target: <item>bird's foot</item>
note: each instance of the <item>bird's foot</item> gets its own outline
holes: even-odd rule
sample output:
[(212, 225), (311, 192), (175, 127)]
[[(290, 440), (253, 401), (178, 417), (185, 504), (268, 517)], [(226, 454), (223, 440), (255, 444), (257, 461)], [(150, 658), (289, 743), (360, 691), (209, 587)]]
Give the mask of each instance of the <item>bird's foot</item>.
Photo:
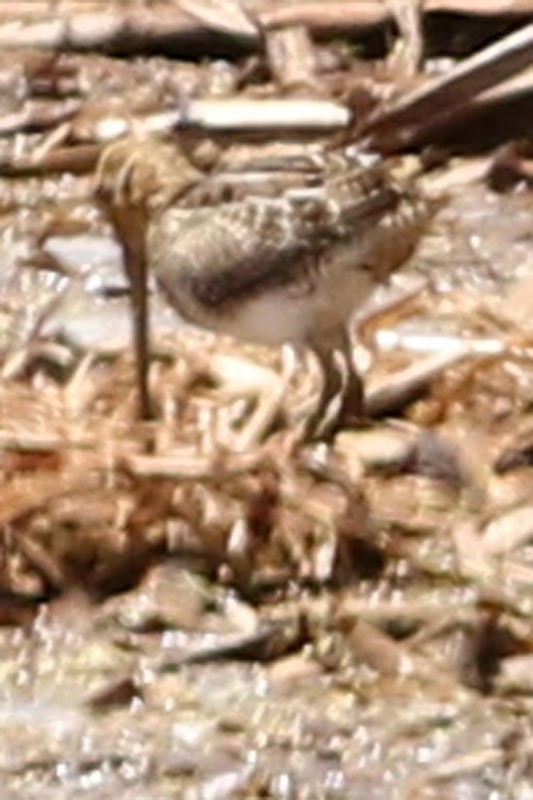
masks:
[(322, 391), (316, 408), (306, 421), (304, 428), (304, 437), (306, 441), (331, 441), (339, 430), (346, 428), (359, 427), (364, 424), (365, 419), (364, 404), (364, 389), (362, 380), (352, 366), (349, 348), (333, 350), (329, 358), (321, 360), (324, 372)]
[(366, 425), (367, 419), (362, 411), (356, 414), (351, 409), (349, 410), (344, 406), (336, 412), (330, 413), (318, 413), (314, 412), (305, 422), (303, 432), (303, 440), (307, 442), (331, 442), (339, 431), (349, 429), (357, 429)]

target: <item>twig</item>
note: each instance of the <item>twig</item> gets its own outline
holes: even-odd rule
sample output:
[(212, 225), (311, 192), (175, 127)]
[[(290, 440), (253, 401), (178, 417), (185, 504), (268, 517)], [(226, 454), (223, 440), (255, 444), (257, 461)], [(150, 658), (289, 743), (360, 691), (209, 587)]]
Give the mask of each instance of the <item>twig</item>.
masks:
[(422, 8), (423, 0), (385, 0), (391, 11), (399, 31), (399, 36), (391, 53), (388, 58), (389, 71), (400, 79), (410, 79), (417, 74), (422, 62), (424, 47), (424, 41), (422, 27)]
[[(391, 19), (390, 9), (380, 0), (361, 0), (357, 3), (346, 0), (330, 0), (326, 3), (308, 2), (279, 3), (272, 1), (256, 12), (262, 26), (270, 28), (299, 25), (305, 26), (315, 33), (323, 33), (351, 30), (385, 23)], [(475, 16), (522, 15), (533, 12), (533, 0), (478, 0), (425, 0), (423, 7), (424, 12), (452, 12)]]
[(365, 408), (369, 416), (377, 416), (394, 411), (412, 401), (436, 377), (449, 367), (460, 362), (471, 354), (466, 346), (464, 349), (429, 357), (383, 379), (377, 384), (370, 386), (366, 395)]
[(0, 24), (0, 47), (12, 49), (22, 47), (64, 50), (100, 48), (110, 51), (129, 52), (160, 47), (176, 50), (183, 49), (184, 40), (217, 32), (235, 39), (248, 46), (258, 43), (258, 31), (242, 13), (238, 19), (236, 14), (230, 19), (227, 14), (218, 14), (218, 26), (215, 17), (212, 13), (208, 22), (202, 22), (201, 4), (196, 4), (195, 13), (185, 11), (173, 5), (164, 6), (163, 12), (146, 8), (128, 10), (124, 9), (77, 11), (75, 4), (70, 10), (67, 4), (55, 12), (50, 12), (50, 4), (36, 2), (14, 11), (13, 6), (8, 10), (5, 3), (0, 4), (0, 21), (3, 16), (6, 21)]
[(238, 35), (245, 36), (255, 39), (258, 34), (257, 28), (245, 12), (239, 0), (193, 0), (179, 0), (179, 8), (194, 20), (204, 23), (208, 29), (223, 32), (233, 36)]
[[(0, 3), (0, 47), (5, 48), (44, 48), (57, 50), (98, 49), (123, 53), (163, 48), (176, 54), (195, 45), (205, 52), (205, 41), (215, 34), (233, 40), (237, 46), (248, 49), (261, 47), (260, 28), (268, 29), (301, 26), (318, 35), (331, 35), (386, 23), (391, 20), (390, 10), (382, 0), (337, 0), (282, 3), (277, 0), (250, 0), (246, 5), (246, 12), (235, 2), (207, 0), (158, 3), (156, 7), (122, 7), (118, 4), (105, 11), (101, 3), (82, 0), (55, 3), (52, 9), (49, 0), (7, 2)], [(533, 0), (425, 0), (423, 12), (454, 12), (471, 16), (524, 15), (533, 13)]]
[(77, 99), (70, 99), (63, 102), (45, 103), (27, 102), (20, 111), (0, 117), (0, 136), (6, 136), (21, 132), (38, 131), (44, 131), (73, 118), (81, 110), (82, 102)]
[(133, 120), (126, 117), (110, 116), (98, 121), (93, 128), (93, 134), (98, 141), (108, 141), (124, 135), (131, 130), (154, 133), (167, 131), (174, 127), (196, 127), (212, 131), (263, 130), (339, 130), (347, 127), (350, 122), (351, 112), (342, 104), (328, 100), (265, 100), (230, 99), (226, 100), (191, 100), (185, 107), (170, 111), (164, 111)]
[(95, 144), (89, 144), (55, 149), (47, 153), (37, 161), (32, 155), (16, 157), (10, 160), (4, 159), (0, 160), (0, 176), (31, 176), (47, 174), (54, 172), (69, 172), (77, 174), (83, 174), (91, 171), (95, 168), (102, 149), (101, 145)]
[(311, 86), (315, 78), (316, 64), (316, 55), (310, 36), (305, 28), (296, 26), (277, 30), (267, 31), (265, 39), (266, 49), (270, 70), (281, 88), (293, 88), (297, 86)]
[(380, 109), (366, 120), (357, 132), (358, 138), (363, 138), (368, 146), (383, 151), (391, 152), (411, 145), (422, 136), (428, 126), (434, 127), (439, 118), (449, 122), (454, 113), (464, 113), (464, 107), (482, 92), (490, 89), (533, 63), (533, 23), (504, 38), (461, 62), (444, 76), (427, 83), (423, 87), (403, 96), (399, 101), (385, 109)]
[[(512, 138), (520, 137), (522, 129), (528, 131), (528, 122), (525, 114), (519, 114), (517, 120), (515, 111), (510, 113), (505, 108), (506, 104), (516, 103), (533, 95), (533, 74), (529, 69), (484, 92), (461, 107), (451, 109), (451, 113), (439, 115), (433, 120), (427, 122), (413, 139), (412, 145), (425, 142), (458, 130), (469, 122), (492, 109), (497, 109), (502, 115), (506, 130)], [(490, 171), (487, 165), (485, 174)]]
[[(37, 159), (34, 154), (0, 159), (0, 176), (31, 176), (58, 172), (85, 173), (94, 170), (101, 154), (101, 143), (112, 141), (133, 132), (137, 135), (168, 132), (176, 127), (188, 127), (199, 128), (209, 131), (273, 131), (302, 130), (331, 131), (344, 129), (350, 124), (351, 112), (341, 104), (326, 100), (271, 100), (257, 101), (236, 99), (216, 101), (206, 100), (192, 101), (186, 108), (160, 112), (140, 117), (117, 116), (111, 115), (97, 121), (89, 131), (84, 134), (84, 143), (52, 149), (46, 148)], [(73, 116), (79, 108), (74, 106), (64, 109), (62, 116), (57, 108), (54, 116), (33, 119), (28, 111), (0, 120), (0, 135), (17, 132), (36, 125), (42, 130)]]
[(264, 458), (264, 453), (259, 450), (250, 452), (227, 455), (224, 459), (217, 457), (203, 456), (187, 451), (165, 456), (155, 456), (135, 455), (126, 457), (124, 463), (127, 470), (132, 474), (138, 477), (152, 477), (188, 480), (208, 480), (216, 476), (217, 480), (221, 478), (246, 473), (258, 466)]

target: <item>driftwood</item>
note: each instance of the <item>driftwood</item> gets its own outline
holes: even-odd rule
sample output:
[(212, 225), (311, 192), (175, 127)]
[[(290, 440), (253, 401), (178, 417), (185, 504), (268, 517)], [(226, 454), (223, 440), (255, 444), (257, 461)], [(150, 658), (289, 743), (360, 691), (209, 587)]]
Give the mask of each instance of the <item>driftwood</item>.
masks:
[[(84, 129), (82, 137), (76, 136), (75, 121), (71, 127), (68, 122), (79, 108), (63, 104), (51, 107), (48, 114), (33, 112), (31, 107), (0, 120), (0, 136), (36, 129), (43, 131), (57, 123), (58, 127), (49, 136), (58, 138), (56, 142), (32, 153), (0, 159), (0, 176), (26, 176), (58, 172), (85, 173), (95, 169), (103, 144), (131, 133), (144, 135), (168, 132), (175, 128), (197, 128), (207, 132), (220, 133), (236, 131), (251, 131), (272, 132), (278, 135), (286, 131), (321, 132), (341, 131), (349, 126), (351, 116), (350, 111), (341, 104), (327, 100), (271, 100), (257, 101), (236, 99), (216, 101), (191, 101), (186, 108), (156, 113), (142, 117), (111, 116), (95, 121), (88, 129)], [(72, 133), (77, 144), (63, 145), (64, 140)]]
[[(245, 97), (185, 100), (175, 109), (131, 117), (113, 112), (95, 119), (79, 136), (76, 113), (83, 110), (82, 101), (75, 99), (64, 102), (33, 104), (30, 100), (21, 110), (0, 119), (0, 136), (31, 130), (45, 130), (72, 121), (70, 132), (72, 140), (85, 146), (48, 148), (44, 153), (3, 160), (0, 170), (3, 174), (31, 174), (59, 171), (86, 172), (94, 167), (99, 151), (93, 144), (109, 141), (131, 132), (162, 133), (177, 128), (191, 128), (219, 134), (234, 132), (271, 132), (280, 135), (286, 132), (338, 132), (341, 137), (361, 142), (381, 152), (394, 152), (436, 139), (442, 131), (456, 130), (470, 117), (494, 105), (516, 98), (530, 97), (533, 86), (533, 74), (523, 69), (533, 63), (533, 23), (460, 62), (444, 76), (432, 80), (388, 105), (381, 106), (355, 129), (351, 128), (351, 112), (344, 104), (329, 99), (252, 99)], [(305, 45), (307, 40), (303, 31), (278, 31), (282, 38), (272, 40), (270, 57), (276, 62), (275, 52), (278, 45)], [(281, 83), (297, 82), (305, 76), (294, 67), (294, 59), (282, 57), (279, 61)]]
[[(369, 0), (365, 2), (349, 2), (335, 1), (326, 3), (306, 2), (287, 4), (277, 3), (270, 0), (266, 7), (257, 11), (259, 22), (265, 27), (279, 27), (293, 25), (302, 25), (309, 28), (315, 33), (323, 33), (334, 30), (341, 31), (381, 24), (391, 20), (393, 16), (391, 5), (377, 0)], [(533, 0), (516, 0), (509, 2), (505, 0), (422, 0), (421, 9), (424, 13), (437, 12), (449, 12), (483, 16), (510, 15), (521, 15), (533, 13)]]
[[(347, 127), (350, 121), (350, 111), (342, 104), (327, 100), (250, 100), (243, 97), (225, 100), (192, 100), (184, 108), (148, 116), (139, 122), (140, 127), (149, 132), (162, 132), (175, 127), (196, 127), (209, 131), (259, 130), (280, 132), (284, 130), (339, 130)], [(96, 138), (102, 140), (114, 139), (137, 127), (137, 120), (131, 123), (125, 118), (111, 117), (100, 121), (95, 128)]]
[(234, 38), (249, 46), (258, 44), (259, 38), (257, 29), (242, 13), (226, 14), (223, 5), (218, 9), (217, 16), (202, 14), (202, 5), (193, 6), (183, 3), (181, 8), (168, 4), (152, 9), (130, 9), (114, 7), (108, 10), (93, 4), (79, 6), (66, 4), (50, 14), (49, 4), (32, 3), (18, 9), (14, 19), (13, 7), (8, 10), (0, 4), (0, 45), (7, 48), (24, 47), (68, 50), (77, 49), (83, 50), (96, 48), (134, 52), (140, 49), (154, 49), (158, 47), (179, 49), (180, 40), (206, 35), (216, 30), (220, 34)]
[(265, 45), (270, 71), (279, 86), (283, 88), (289, 88), (300, 85), (313, 85), (317, 63), (317, 59), (313, 44), (306, 28), (299, 26), (267, 31), (265, 39)]
[(47, 152), (38, 158), (31, 156), (20, 156), (9, 159), (0, 159), (0, 175), (8, 177), (20, 176), (18, 177), (42, 175), (57, 172), (69, 172), (75, 174), (84, 174), (91, 171), (95, 168), (101, 154), (102, 146), (95, 144), (84, 144), (74, 146), (57, 148)]
[(390, 152), (412, 145), (421, 139), (428, 128), (434, 129), (440, 123), (450, 124), (455, 114), (464, 114), (467, 106), (481, 94), (533, 64), (533, 24), (530, 24), (459, 63), (446, 74), (401, 97), (397, 102), (379, 110), (365, 121), (357, 133), (358, 137), (364, 138), (370, 146), (382, 151)]
[[(164, 2), (141, 8), (120, 3), (103, 5), (95, 0), (75, 0), (54, 4), (52, 11), (48, 0), (35, 0), (35, 2), (16, 2), (16, 12), (13, 3), (0, 2), (0, 46), (7, 48), (26, 47), (64, 50), (97, 48), (113, 52), (136, 52), (141, 49), (154, 50), (160, 48), (179, 54), (193, 42), (218, 35), (245, 49), (258, 49), (262, 43), (261, 30), (297, 26), (305, 27), (314, 35), (335, 35), (390, 22), (395, 16), (392, 4), (374, 0), (359, 2), (336, 0), (328, 2), (299, 2), (283, 4), (273, 0), (244, 0), (240, 3), (229, 0), (193, 3), (189, 0), (177, 2)], [(425, 0), (421, 5), (422, 13), (449, 12), (491, 17), (496, 15), (521, 16), (533, 13), (533, 0)]]
[[(352, 115), (347, 105), (330, 99), (273, 98), (272, 94), (260, 100), (242, 95), (225, 98), (184, 98), (176, 103), (177, 108), (136, 116), (112, 112), (91, 117), (81, 99), (33, 104), (29, 98), (22, 108), (0, 119), (0, 135), (31, 131), (44, 131), (64, 123), (65, 138), (38, 152), (15, 159), (5, 157), (0, 166), (2, 174), (31, 174), (59, 171), (83, 172), (93, 168), (99, 150), (92, 145), (115, 139), (130, 132), (153, 133), (168, 132), (175, 128), (191, 128), (213, 134), (258, 132), (281, 135), (288, 133), (338, 133), (341, 140), (361, 142), (381, 152), (394, 152), (438, 139), (443, 130), (452, 132), (470, 116), (511, 98), (530, 96), (532, 79), (529, 73), (516, 75), (533, 62), (533, 27), (533, 23), (460, 62), (443, 77), (428, 80), (367, 116), (361, 113), (352, 126)], [(281, 90), (304, 86), (307, 93), (328, 83), (318, 84), (320, 76), (315, 73), (316, 55), (308, 30), (302, 27), (267, 30), (264, 39), (268, 65), (277, 85)], [(420, 13), (436, 8), (436, 3), (421, 3), (402, 19), (403, 3), (392, 1), (379, 7), (394, 13), (402, 33), (398, 47), (388, 58), (388, 70), (409, 80), (416, 71), (420, 55)], [(135, 12), (112, 5), (107, 13), (95, 14), (96, 3), (73, 2), (56, 6), (56, 23), (61, 11), (81, 9), (80, 14), (71, 17), (75, 24), (63, 24), (61, 37), (71, 37), (76, 30), (82, 31), (88, 45), (92, 33), (104, 30), (120, 17), (127, 30), (135, 32)], [(214, 27), (217, 19), (229, 29), (229, 20), (239, 18), (235, 3), (225, 2), (215, 5), (200, 5), (194, 14)], [(180, 14), (183, 19), (190, 12), (189, 5), (165, 5), (143, 9), (144, 20), (158, 16), (156, 23), (160, 31)], [(361, 11), (374, 3), (314, 3), (315, 10), (328, 11), (356, 6)], [(348, 103), (360, 80), (349, 73), (340, 73)], [(17, 10), (30, 21), (42, 5), (38, 2), (18, 5)], [(29, 30), (22, 24), (10, 23), (13, 35), (9, 45), (20, 44), (16, 33)], [(0, 42), (2, 38), (2, 15), (6, 13), (6, 4), (0, 2)], [(78, 25), (82, 18), (91, 17), (95, 27)], [(524, 11), (526, 3), (511, 4), (511, 9)], [(90, 145), (88, 149), (63, 145), (68, 137), (70, 145)], [(310, 4), (289, 4), (290, 11)], [(255, 8), (248, 4), (246, 10), (252, 19)], [(86, 118), (83, 132), (78, 112)], [(266, 8), (273, 12), (280, 7), (268, 4)]]

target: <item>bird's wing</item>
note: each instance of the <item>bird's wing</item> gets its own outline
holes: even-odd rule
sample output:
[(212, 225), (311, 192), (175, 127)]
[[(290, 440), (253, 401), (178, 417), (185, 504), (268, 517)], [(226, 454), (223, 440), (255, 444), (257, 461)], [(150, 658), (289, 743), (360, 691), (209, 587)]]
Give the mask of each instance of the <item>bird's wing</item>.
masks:
[(201, 208), (171, 207), (155, 218), (150, 227), (148, 239), (148, 258), (155, 273), (165, 288), (175, 296), (178, 286), (185, 287), (204, 305), (214, 308), (245, 294), (253, 294), (255, 288), (311, 281), (321, 256), (333, 242), (364, 238), (369, 228), (395, 211), (402, 198), (402, 192), (388, 181), (383, 171), (376, 172), (359, 170), (334, 179), (318, 187), (304, 187), (286, 192), (277, 198), (251, 196), (239, 202), (229, 202)]
[(157, 278), (170, 295), (176, 297), (181, 293), (189, 293), (204, 306), (215, 309), (268, 286), (285, 285), (305, 278), (311, 267), (314, 255), (322, 247), (320, 238), (312, 234), (316, 225), (307, 223), (295, 205), (283, 199), (250, 198), (244, 202), (227, 204), (201, 209), (170, 208), (150, 225), (147, 243), (148, 260)]

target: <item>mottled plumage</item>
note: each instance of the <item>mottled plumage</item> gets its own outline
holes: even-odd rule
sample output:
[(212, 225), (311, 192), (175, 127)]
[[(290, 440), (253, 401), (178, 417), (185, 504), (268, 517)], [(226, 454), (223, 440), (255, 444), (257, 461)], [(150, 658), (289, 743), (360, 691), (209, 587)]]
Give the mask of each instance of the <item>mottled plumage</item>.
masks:
[[(184, 167), (181, 153), (180, 170), (173, 171), (169, 148), (160, 151), (168, 167), (157, 210), (152, 208), (158, 191), (157, 176), (163, 172), (157, 153), (158, 143), (152, 143), (148, 158), (140, 159), (146, 187), (143, 204), (138, 172), (136, 185), (130, 185), (135, 162), (125, 158), (111, 205), (112, 217), (123, 241), (128, 235), (127, 210), (145, 211), (143, 236), (146, 260), (172, 304), (185, 319), (204, 327), (251, 341), (275, 345), (289, 341), (311, 346), (324, 368), (324, 385), (320, 403), (307, 427), (309, 434), (322, 434), (336, 422), (328, 408), (337, 394), (342, 394), (337, 415), (343, 421), (361, 414), (361, 386), (352, 366), (347, 324), (354, 310), (364, 302), (374, 289), (410, 257), (431, 215), (433, 207), (414, 190), (395, 181), (380, 162), (329, 156), (302, 177), (301, 184), (264, 197), (253, 191), (236, 200), (219, 190), (225, 178), (205, 179), (192, 167)], [(199, 199), (209, 186), (218, 187), (219, 198)], [(150, 174), (150, 158), (158, 165)]]
[[(171, 301), (185, 318), (202, 325), (258, 342), (277, 343), (290, 339), (307, 341), (321, 329), (344, 323), (353, 310), (409, 253), (418, 238), (425, 217), (421, 204), (387, 187), (381, 187), (365, 198), (358, 197), (342, 204), (325, 188), (288, 194), (277, 199), (250, 196), (245, 201), (225, 203), (215, 207), (187, 209), (173, 206), (160, 214), (148, 225), (147, 254), (150, 265)], [(285, 325), (257, 317), (257, 324), (245, 324), (249, 316), (262, 307), (265, 298), (279, 301), (291, 317)], [(395, 242), (384, 243), (382, 237)]]

